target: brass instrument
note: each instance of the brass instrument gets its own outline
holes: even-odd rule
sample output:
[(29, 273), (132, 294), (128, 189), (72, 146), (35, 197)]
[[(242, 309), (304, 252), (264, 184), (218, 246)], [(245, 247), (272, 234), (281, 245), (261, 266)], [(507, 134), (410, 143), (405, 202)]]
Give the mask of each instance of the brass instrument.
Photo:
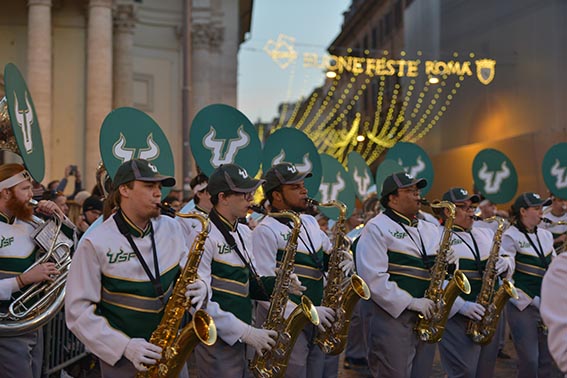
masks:
[[(26, 270), (26, 272), (43, 263), (53, 262), (60, 273), (51, 281), (44, 281), (31, 284), (11, 302), (6, 313), (0, 313), (0, 336), (15, 336), (27, 333), (44, 325), (61, 309), (64, 303), (65, 285), (71, 261), (71, 250), (74, 242), (60, 231), (64, 221), (55, 214), (52, 219), (47, 221), (34, 217), (32, 222), (37, 226), (31, 236), (44, 253)], [(37, 201), (30, 199), (30, 205), (37, 206)]]
[[(545, 218), (541, 218), (541, 221), (549, 225), (550, 227), (562, 225), (567, 225), (567, 221), (560, 221), (554, 222), (549, 219), (544, 217)], [(564, 235), (566, 235), (566, 237), (561, 246), (555, 249), (557, 254), (565, 252), (567, 249), (567, 232), (564, 232)]]
[(339, 265), (344, 259), (343, 251), (349, 251), (351, 243), (346, 236), (346, 205), (339, 201), (332, 201), (322, 204), (313, 199), (307, 199), (310, 205), (322, 207), (336, 207), (339, 211), (339, 216), (335, 226), (333, 245), (330, 255), (327, 282), (323, 292), (323, 296), (321, 305), (333, 309), (335, 313), (335, 319), (331, 327), (323, 332), (319, 332), (314, 340), (326, 354), (335, 355), (340, 354), (345, 348), (352, 315), (355, 306), (361, 298), (367, 301), (370, 297), (370, 291), (364, 280), (356, 274), (347, 277)]
[(263, 325), (263, 329), (275, 330), (278, 334), (275, 346), (262, 355), (256, 354), (250, 364), (250, 369), (254, 376), (262, 378), (275, 377), (284, 377), (291, 351), (297, 338), (305, 326), (310, 322), (315, 325), (319, 325), (319, 319), (315, 307), (309, 298), (305, 296), (301, 296), (301, 304), (296, 307), (287, 319), (283, 318), (289, 297), (288, 290), (291, 280), (290, 276), (293, 271), (298, 238), (300, 233), (301, 221), (299, 215), (292, 211), (282, 211), (277, 213), (269, 213), (268, 215), (274, 217), (285, 217), (293, 221), (292, 231), (287, 243), (283, 259), (276, 274), (275, 286), (270, 298), (270, 304), (267, 317)]
[(433, 208), (444, 208), (449, 211), (449, 215), (445, 221), (443, 233), (439, 249), (433, 266), (431, 270), (431, 279), (430, 284), (425, 293), (424, 297), (433, 301), (436, 305), (433, 315), (429, 318), (420, 317), (415, 329), (420, 340), (425, 342), (432, 343), (440, 341), (445, 328), (445, 325), (451, 308), (460, 291), (469, 294), (471, 289), (470, 284), (466, 276), (463, 272), (456, 270), (446, 287), (443, 289), (443, 284), (446, 277), (448, 268), (447, 255), (450, 249), (451, 231), (454, 221), (456, 208), (454, 204), (448, 201), (440, 201), (442, 202), (429, 204)]
[(184, 366), (195, 346), (200, 342), (208, 346), (212, 345), (216, 342), (217, 336), (216, 326), (211, 316), (205, 311), (201, 309), (194, 312), (192, 321), (179, 332), (179, 328), (184, 315), (191, 305), (185, 294), (187, 285), (198, 280), (197, 271), (204, 250), (204, 246), (208, 233), (208, 218), (197, 213), (174, 213), (180, 218), (194, 218), (201, 222), (202, 227), (191, 248), (186, 264), (176, 282), (172, 293), (166, 305), (161, 322), (151, 336), (149, 342), (162, 348), (162, 357), (156, 364), (149, 366), (147, 371), (137, 373), (137, 377), (177, 377)]
[(502, 310), (507, 301), (512, 297), (518, 300), (518, 294), (513, 284), (508, 279), (504, 279), (502, 284), (495, 293), (495, 287), (497, 278), (496, 269), (496, 262), (498, 259), (502, 236), (505, 228), (505, 222), (503, 218), (494, 216), (483, 220), (489, 222), (498, 222), (498, 227), (494, 235), (491, 250), (486, 265), (482, 279), (482, 285), (479, 293), (476, 302), (485, 308), (485, 313), (481, 320), (469, 320), (466, 332), (475, 343), (483, 345), (490, 343), (495, 333)]

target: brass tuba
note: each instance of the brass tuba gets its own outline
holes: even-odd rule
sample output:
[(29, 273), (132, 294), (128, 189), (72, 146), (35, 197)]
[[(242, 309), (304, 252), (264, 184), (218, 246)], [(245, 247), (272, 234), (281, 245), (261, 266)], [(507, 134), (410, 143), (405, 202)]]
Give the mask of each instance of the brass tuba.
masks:
[[(186, 264), (176, 282), (172, 293), (166, 305), (163, 316), (158, 326), (151, 336), (149, 342), (163, 349), (162, 357), (156, 364), (149, 366), (147, 371), (137, 373), (136, 378), (149, 377), (177, 377), (187, 361), (195, 346), (201, 342), (209, 347), (216, 342), (217, 336), (216, 326), (211, 316), (202, 309), (196, 311), (191, 322), (178, 332), (185, 312), (190, 308), (190, 302), (185, 296), (186, 286), (198, 279), (197, 274), (198, 267), (204, 250), (204, 246), (208, 233), (209, 218), (196, 213), (175, 213), (175, 215), (184, 218), (194, 218), (201, 222), (202, 229), (193, 243)], [(165, 211), (171, 211), (167, 207)]]
[(451, 232), (455, 216), (455, 205), (448, 201), (440, 201), (442, 202), (429, 204), (433, 208), (443, 208), (448, 209), (450, 213), (445, 222), (443, 233), (439, 249), (433, 266), (431, 270), (431, 279), (430, 284), (425, 293), (425, 297), (435, 302), (436, 307), (432, 316), (427, 319), (421, 316), (415, 328), (419, 339), (424, 342), (433, 343), (440, 342), (450, 310), (456, 298), (461, 291), (469, 295), (471, 289), (470, 284), (466, 276), (463, 272), (456, 270), (446, 287), (443, 289), (443, 284), (448, 272), (447, 255), (450, 249)]
[(342, 353), (346, 345), (350, 322), (356, 303), (361, 299), (368, 300), (370, 296), (370, 291), (364, 280), (356, 274), (347, 277), (339, 265), (344, 259), (341, 251), (349, 251), (351, 243), (346, 236), (346, 204), (334, 200), (323, 204), (313, 199), (308, 199), (309, 204), (321, 207), (336, 207), (339, 211), (339, 216), (335, 228), (333, 246), (330, 255), (327, 282), (323, 292), (323, 296), (321, 305), (333, 309), (335, 313), (335, 319), (331, 327), (323, 332), (319, 332), (314, 340), (326, 354), (335, 355)]
[(268, 216), (288, 218), (293, 221), (293, 228), (285, 250), (283, 259), (277, 272), (275, 285), (270, 300), (270, 305), (267, 317), (263, 325), (263, 329), (275, 330), (278, 334), (275, 346), (262, 355), (256, 354), (250, 365), (250, 369), (254, 376), (259, 378), (284, 377), (290, 355), (297, 338), (305, 326), (310, 322), (315, 325), (319, 325), (319, 319), (315, 308), (309, 297), (301, 296), (301, 304), (296, 307), (286, 320), (284, 314), (289, 297), (288, 290), (290, 284), (290, 276), (293, 271), (298, 238), (300, 233), (301, 221), (299, 215), (292, 211), (282, 211), (277, 213), (269, 213)]
[(505, 226), (505, 221), (500, 217), (493, 216), (484, 220), (486, 222), (498, 221), (498, 227), (494, 235), (491, 249), (482, 279), (482, 285), (476, 302), (482, 305), (485, 309), (485, 313), (481, 320), (469, 320), (467, 327), (467, 333), (475, 343), (483, 345), (490, 343), (495, 333), (502, 310), (507, 301), (512, 297), (518, 300), (518, 294), (513, 284), (505, 278), (503, 282), (495, 293), (495, 287), (497, 278), (496, 271), (496, 261), (498, 260), (502, 236)]

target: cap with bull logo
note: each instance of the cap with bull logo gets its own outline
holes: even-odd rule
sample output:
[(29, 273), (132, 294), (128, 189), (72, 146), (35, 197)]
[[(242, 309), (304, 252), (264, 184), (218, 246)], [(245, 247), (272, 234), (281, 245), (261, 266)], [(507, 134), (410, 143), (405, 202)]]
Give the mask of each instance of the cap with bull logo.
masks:
[(294, 164), (286, 162), (275, 165), (267, 171), (264, 175), (265, 183), (264, 181), (263, 188), (265, 193), (272, 191), (281, 185), (286, 184), (293, 184), (301, 181), (307, 178), (312, 176), (312, 172), (305, 172), (303, 173), (298, 170)]
[(170, 176), (165, 176), (160, 174), (156, 166), (148, 161), (143, 159), (133, 159), (123, 163), (123, 164), (119, 166), (113, 180), (113, 185), (116, 189), (121, 185), (136, 180), (136, 181), (153, 182), (161, 182), (164, 187), (171, 187), (175, 185), (175, 179)]
[(212, 195), (216, 195), (222, 192), (229, 192), (229, 191), (241, 193), (249, 193), (254, 191), (266, 180), (258, 180), (250, 177), (245, 169), (235, 164), (223, 164), (213, 171), (209, 178), (208, 187), (208, 192)]

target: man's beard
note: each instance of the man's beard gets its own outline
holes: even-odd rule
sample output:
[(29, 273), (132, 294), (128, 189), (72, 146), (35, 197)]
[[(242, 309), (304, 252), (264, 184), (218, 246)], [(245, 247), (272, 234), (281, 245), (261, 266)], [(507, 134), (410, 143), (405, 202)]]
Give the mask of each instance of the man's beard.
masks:
[(11, 214), (15, 217), (21, 220), (28, 221), (32, 220), (33, 212), (33, 208), (26, 202), (19, 201), (15, 196), (11, 196), (6, 205)]

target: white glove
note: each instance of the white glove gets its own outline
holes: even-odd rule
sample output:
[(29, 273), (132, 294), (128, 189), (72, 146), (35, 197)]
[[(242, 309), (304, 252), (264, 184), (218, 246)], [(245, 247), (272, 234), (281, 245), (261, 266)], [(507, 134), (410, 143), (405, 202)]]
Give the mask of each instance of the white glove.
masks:
[(341, 268), (345, 275), (349, 276), (350, 275), (355, 272), (354, 271), (354, 265), (353, 256), (351, 252), (349, 251), (339, 251), (343, 256), (343, 262), (342, 260), (340, 264), (339, 262), (339, 267)]
[(508, 264), (506, 258), (502, 256), (499, 256), (496, 262), (495, 267), (497, 275), (500, 276), (500, 275), (508, 270)]
[(334, 310), (330, 308), (322, 306), (316, 306), (315, 308), (317, 312), (319, 318), (320, 324), (319, 322), (318, 329), (323, 332), (324, 332), (326, 328), (329, 328), (332, 324), (334, 322), (335, 318)]
[(276, 343), (277, 332), (273, 330), (267, 330), (253, 327), (248, 324), (247, 328), (241, 338), (241, 341), (253, 347), (260, 356), (263, 355), (263, 350), (270, 350)]
[(417, 312), (422, 314), (426, 319), (432, 316), (436, 306), (432, 300), (425, 298), (413, 298), (406, 309)]
[(532, 300), (531, 305), (535, 306), (539, 311), (540, 308), (540, 298), (539, 296), (535, 296)]
[(207, 300), (208, 296), (208, 290), (207, 286), (203, 280), (197, 279), (196, 281), (187, 285), (185, 295), (187, 299), (190, 299), (192, 306), (194, 306), (196, 310), (199, 310)]
[(459, 259), (457, 255), (453, 249), (451, 248), (450, 248), (446, 256), (446, 260), (449, 265), (453, 264), (457, 264)]
[(288, 293), (294, 295), (301, 295), (302, 292), (306, 290), (306, 287), (302, 285), (299, 279), (295, 273), (291, 273), (290, 276), (290, 285), (288, 289)]
[(146, 371), (147, 369), (146, 365), (154, 365), (161, 357), (162, 348), (148, 342), (144, 339), (140, 338), (131, 338), (124, 351), (124, 357), (131, 361), (135, 368), (139, 371)]
[(477, 320), (481, 319), (485, 312), (485, 308), (481, 305), (477, 303), (469, 301), (465, 301), (464, 305), (459, 309), (459, 313), (471, 319)]

